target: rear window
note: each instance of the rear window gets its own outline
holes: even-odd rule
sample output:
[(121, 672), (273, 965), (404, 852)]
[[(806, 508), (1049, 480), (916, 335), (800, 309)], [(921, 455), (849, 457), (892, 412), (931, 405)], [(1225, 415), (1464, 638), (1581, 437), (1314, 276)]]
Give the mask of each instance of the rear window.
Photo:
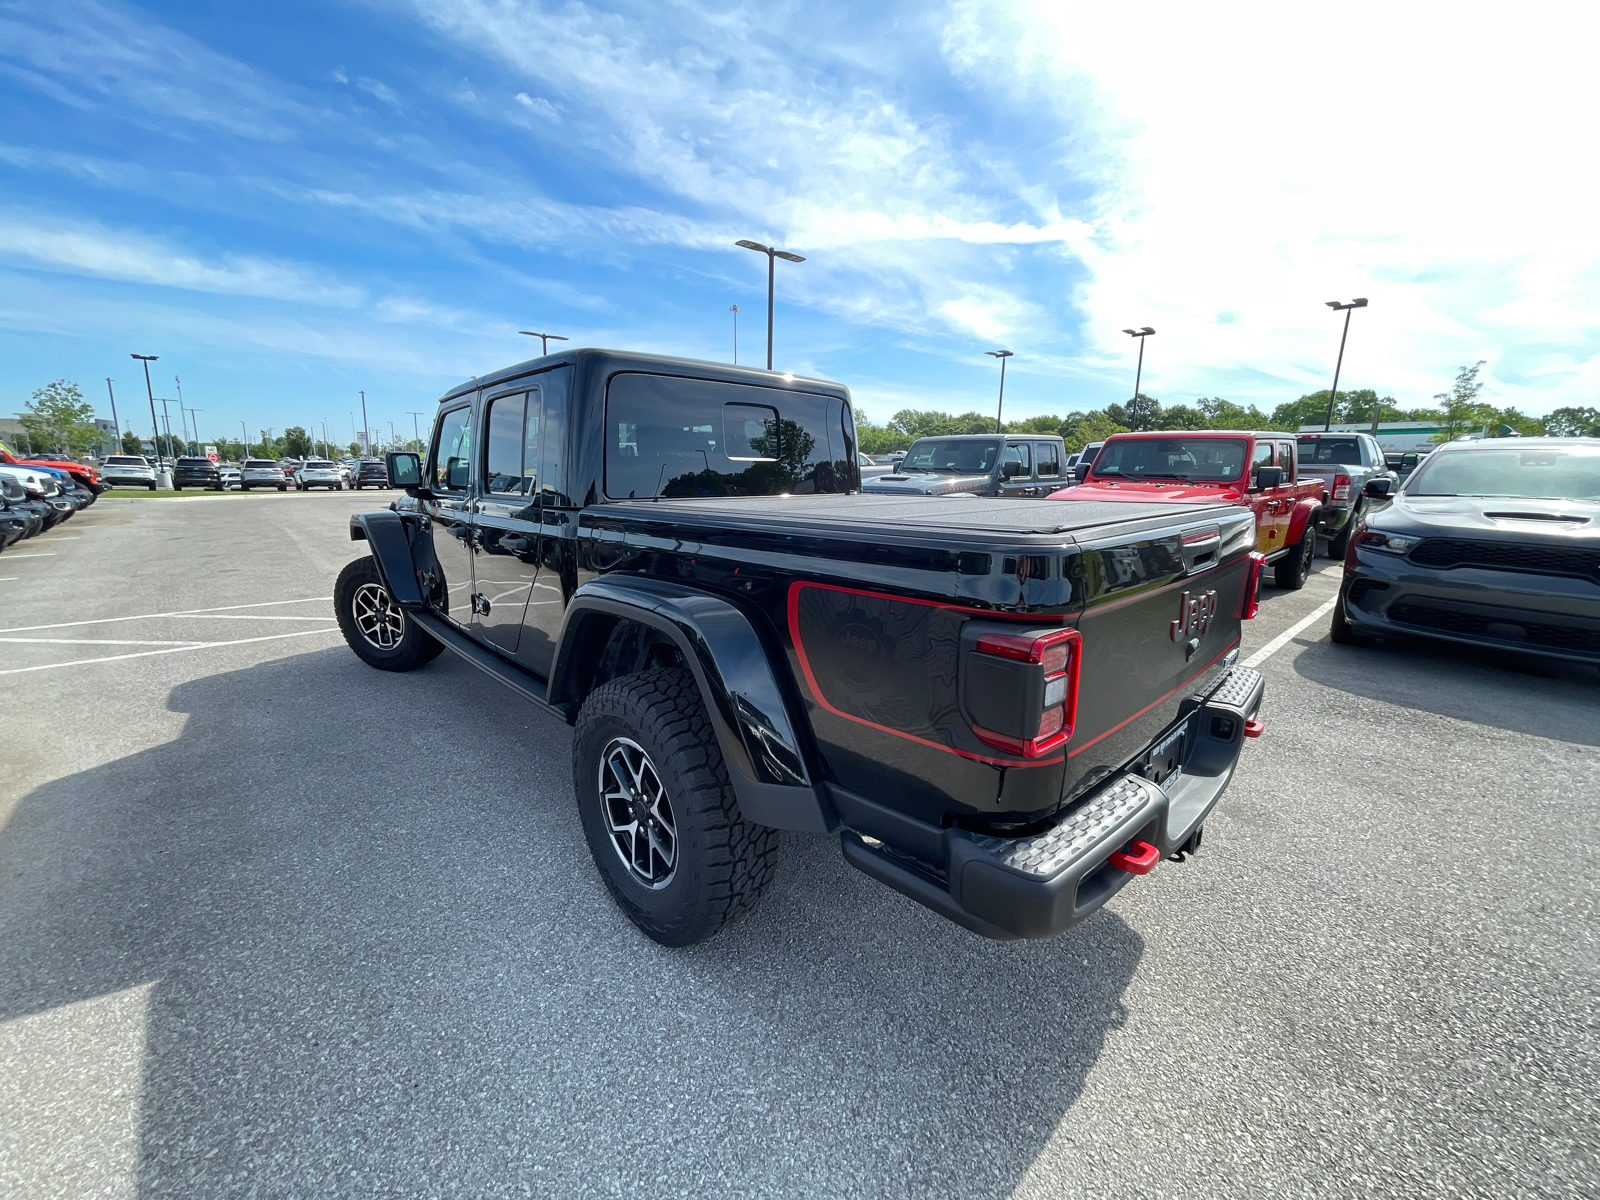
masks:
[(1412, 473), (1404, 490), (1407, 496), (1460, 496), (1542, 499), (1600, 500), (1600, 444), (1589, 446), (1559, 446), (1435, 452)]
[(244, 463), (244, 467), (250, 469), (274, 469), (279, 466), (275, 461), (265, 460), (248, 460)]
[(306, 469), (321, 470), (330, 470), (335, 468), (333, 462), (323, 461), (310, 461), (305, 464)]
[(812, 393), (686, 378), (625, 373), (611, 379), (607, 396), (605, 491), (610, 498), (705, 497), (843, 492), (857, 486), (848, 414), (843, 399)]
[(1301, 438), (1297, 441), (1301, 465), (1362, 465), (1359, 441), (1355, 438), (1321, 438)]
[(208, 466), (212, 465), (210, 460), (206, 458), (182, 457), (177, 460), (177, 465), (184, 466)]
[(120, 456), (111, 456), (106, 461), (107, 466), (134, 466), (143, 467), (148, 465), (144, 457)]

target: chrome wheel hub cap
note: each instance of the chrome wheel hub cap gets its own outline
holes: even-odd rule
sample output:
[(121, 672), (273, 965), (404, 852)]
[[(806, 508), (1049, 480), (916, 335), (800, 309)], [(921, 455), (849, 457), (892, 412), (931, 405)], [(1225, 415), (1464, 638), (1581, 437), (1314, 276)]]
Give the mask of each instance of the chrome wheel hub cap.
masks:
[(620, 737), (610, 740), (601, 755), (598, 782), (602, 815), (611, 844), (635, 881), (651, 889), (664, 888), (675, 873), (677, 843), (675, 819), (665, 787), (646, 751), (631, 739)]
[(404, 632), (404, 616), (385, 589), (376, 584), (368, 583), (360, 586), (355, 593), (352, 606), (355, 623), (363, 638), (375, 648), (387, 651), (396, 647)]

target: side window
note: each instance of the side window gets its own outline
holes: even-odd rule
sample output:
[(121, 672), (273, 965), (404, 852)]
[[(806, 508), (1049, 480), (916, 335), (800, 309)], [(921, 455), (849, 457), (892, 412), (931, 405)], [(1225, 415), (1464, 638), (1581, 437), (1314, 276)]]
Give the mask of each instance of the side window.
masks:
[(1061, 472), (1058, 448), (1055, 443), (1036, 443), (1037, 459), (1037, 472), (1039, 479), (1059, 478)]
[(1259, 487), (1257, 473), (1260, 467), (1274, 465), (1274, 454), (1273, 443), (1262, 441), (1255, 444), (1253, 457), (1251, 462), (1249, 486), (1253, 491)]
[(523, 431), (526, 396), (523, 392), (494, 398), (487, 407), (485, 444), (484, 491), (496, 494), (520, 494), (523, 489)]
[(522, 454), (522, 493), (535, 497), (539, 491), (542, 414), (541, 390), (536, 389), (528, 393), (525, 422), (522, 434), (523, 449)]
[[(568, 507), (578, 503), (567, 495), (566, 431), (571, 368), (565, 366), (539, 376), (543, 382), (539, 395), (537, 436), (540, 444), (538, 487), (542, 503), (547, 506)], [(535, 406), (530, 400), (530, 413)]]
[(1285, 485), (1291, 484), (1296, 481), (1295, 470), (1295, 452), (1296, 446), (1294, 442), (1283, 442), (1278, 444), (1278, 465), (1284, 469), (1284, 477), (1283, 481)]
[(1022, 469), (1016, 478), (1027, 479), (1032, 477), (1032, 457), (1029, 443), (1014, 443), (1006, 445), (1001, 470), (1004, 475), (1004, 462), (1016, 462), (1020, 464)]
[(471, 455), (470, 408), (462, 407), (442, 414), (436, 434), (431, 461), (431, 489), (438, 491), (462, 491), (467, 487)]

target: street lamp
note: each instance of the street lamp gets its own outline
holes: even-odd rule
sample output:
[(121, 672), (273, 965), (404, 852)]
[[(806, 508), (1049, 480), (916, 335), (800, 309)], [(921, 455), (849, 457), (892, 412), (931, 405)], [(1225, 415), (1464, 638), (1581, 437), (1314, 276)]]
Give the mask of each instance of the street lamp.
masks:
[(1008, 350), (984, 352), (988, 355), (999, 359), (1001, 367), (999, 391), (999, 399), (997, 407), (997, 419), (996, 434), (1002, 433), (1001, 415), (1003, 411), (1003, 396), (1006, 365), (1006, 359), (1013, 356), (1013, 352)]
[(1139, 399), (1142, 380), (1142, 360), (1145, 343), (1144, 339), (1156, 332), (1152, 327), (1145, 326), (1138, 329), (1124, 329), (1123, 332), (1139, 340), (1139, 349), (1135, 389), (1133, 398), (1135, 402)]
[(733, 321), (733, 361), (734, 365), (738, 365), (738, 314), (740, 310), (739, 305), (735, 304), (730, 306), (729, 310), (732, 315)]
[(198, 455), (204, 452), (200, 449), (200, 440), (198, 434), (198, 413), (202, 411), (191, 407), (188, 411), (191, 418), (194, 437), (195, 451)]
[(371, 457), (371, 440), (366, 407), (364, 389), (360, 393), (363, 411), (362, 434), (362, 439), (367, 457)]
[(147, 385), (147, 394), (149, 398), (152, 423), (154, 431), (153, 446), (157, 457), (156, 472), (158, 486), (164, 469), (161, 459), (160, 445), (161, 435), (160, 427), (155, 414), (155, 402), (149, 374), (149, 362), (158, 361), (159, 356), (148, 356), (131, 353), (130, 357), (142, 362)]
[(804, 257), (750, 240), (740, 240), (735, 243), (739, 247), (766, 254), (769, 260), (768, 283), (768, 310), (766, 370), (772, 370), (775, 258), (781, 258), (787, 261), (798, 263), (805, 261)]
[(531, 331), (519, 331), (519, 334), (541, 338), (541, 357), (548, 355), (548, 340), (566, 341), (571, 339), (561, 335), (556, 335)]
[(423, 413), (407, 410), (407, 415), (412, 415), (414, 419), (414, 442), (420, 443), (420, 434), (418, 426), (418, 419)]
[(114, 452), (118, 454), (122, 453), (120, 425), (114, 398), (113, 381), (112, 377), (106, 377), (108, 388), (108, 394), (113, 414), (113, 418), (116, 440)]
[(1342, 358), (1349, 327), (1351, 310), (1368, 306), (1368, 298), (1356, 298), (1349, 302), (1331, 301), (1324, 303), (1335, 311), (1345, 311), (1345, 317), (1332, 388), (1325, 421), (1325, 432), (1331, 431), (1331, 420), (1337, 393), (1337, 385), (1342, 364)]

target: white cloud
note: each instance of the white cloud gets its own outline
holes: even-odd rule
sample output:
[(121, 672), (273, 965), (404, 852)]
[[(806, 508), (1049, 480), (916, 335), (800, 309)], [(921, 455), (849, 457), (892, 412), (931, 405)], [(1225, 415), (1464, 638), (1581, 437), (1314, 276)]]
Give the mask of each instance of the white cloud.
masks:
[(543, 97), (533, 98), (526, 92), (519, 92), (514, 96), (517, 102), (536, 116), (546, 121), (559, 121), (559, 112), (553, 104)]
[(398, 111), (401, 107), (400, 99), (394, 91), (382, 82), (366, 77), (359, 77), (356, 84), (359, 88), (383, 103)]

